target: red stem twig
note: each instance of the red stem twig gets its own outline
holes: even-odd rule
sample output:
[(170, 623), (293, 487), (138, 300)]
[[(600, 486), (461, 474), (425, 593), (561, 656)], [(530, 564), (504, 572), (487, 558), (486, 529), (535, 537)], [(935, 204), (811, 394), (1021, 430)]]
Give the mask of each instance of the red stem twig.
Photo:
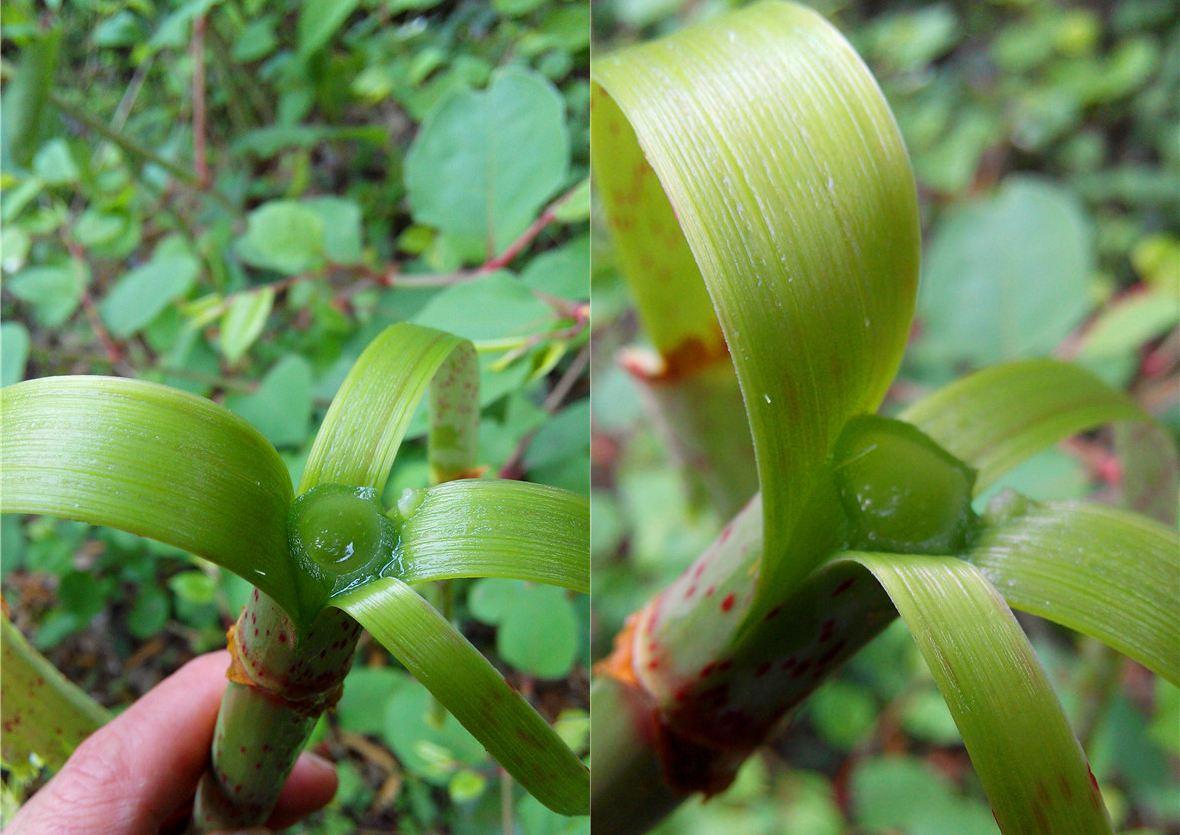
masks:
[(203, 189), (208, 188), (210, 184), (210, 173), (207, 160), (206, 131), (206, 110), (205, 49), (206, 17), (202, 15), (194, 19), (191, 43), (191, 56), (193, 64), (192, 77), (192, 107), (194, 171), (198, 186)]

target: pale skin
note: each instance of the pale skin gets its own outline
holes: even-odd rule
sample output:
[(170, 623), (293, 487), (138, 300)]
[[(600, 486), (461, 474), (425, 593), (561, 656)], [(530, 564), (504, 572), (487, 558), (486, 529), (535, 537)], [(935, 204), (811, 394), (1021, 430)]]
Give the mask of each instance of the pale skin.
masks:
[[(195, 658), (154, 688), (122, 714), (92, 735), (78, 748), (59, 773), (21, 808), (4, 835), (67, 835), (100, 832), (122, 835), (167, 831), (182, 826), (190, 812), (197, 784), (207, 764), (217, 713), (225, 686), (229, 655), (223, 651)], [(334, 766), (316, 755), (301, 755), (282, 791), (268, 827), (278, 830), (323, 807), (334, 795), (338, 784)]]

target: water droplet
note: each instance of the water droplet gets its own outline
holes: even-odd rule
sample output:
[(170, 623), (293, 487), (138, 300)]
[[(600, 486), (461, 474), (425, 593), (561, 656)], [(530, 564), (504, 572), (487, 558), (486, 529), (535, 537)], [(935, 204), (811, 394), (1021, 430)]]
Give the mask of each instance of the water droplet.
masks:
[(764, 399), (767, 404), (771, 404), (772, 400), (769, 394), (764, 394)]

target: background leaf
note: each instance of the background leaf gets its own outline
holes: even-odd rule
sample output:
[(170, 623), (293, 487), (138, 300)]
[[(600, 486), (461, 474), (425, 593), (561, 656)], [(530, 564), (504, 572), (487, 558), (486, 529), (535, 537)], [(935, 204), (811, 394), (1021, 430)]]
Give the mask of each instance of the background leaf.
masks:
[(442, 229), (464, 256), (475, 261), (499, 252), (518, 236), (567, 178), (570, 140), (563, 119), (564, 104), (549, 81), (534, 73), (517, 69), (498, 71), (485, 91), (459, 91), (441, 102), (425, 121), (406, 158), (406, 187), (416, 222)]
[(1094, 265), (1092, 228), (1073, 197), (1061, 188), (1036, 178), (1012, 177), (992, 197), (963, 206), (942, 220), (928, 248), (919, 303), (919, 318), (923, 325), (920, 356), (936, 356), (944, 362), (969, 362), (975, 365), (1046, 354), (1082, 320), (1092, 305), (1085, 291)]

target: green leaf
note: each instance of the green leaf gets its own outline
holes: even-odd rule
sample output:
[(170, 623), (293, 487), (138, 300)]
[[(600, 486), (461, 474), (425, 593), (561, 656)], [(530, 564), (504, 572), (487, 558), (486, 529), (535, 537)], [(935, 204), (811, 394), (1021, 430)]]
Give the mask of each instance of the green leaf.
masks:
[(0, 619), (0, 643), (2, 647), (3, 687), (0, 702), (0, 719), (4, 728), (2, 754), (4, 765), (24, 779), (36, 773), (33, 756), (51, 768), (58, 769), (86, 737), (109, 719), (107, 712), (84, 692), (65, 678), (49, 661), (33, 649), (13, 624), (5, 616)]
[(170, 612), (168, 597), (163, 591), (153, 586), (141, 584), (137, 591), (132, 607), (127, 616), (128, 631), (141, 641), (156, 637), (166, 626)]
[(532, 294), (526, 285), (504, 272), (497, 272), (446, 288), (433, 297), (414, 318), (415, 322), (431, 327), (448, 330), (459, 336), (479, 342), (537, 333), (552, 327), (554, 320), (552, 309)]
[(335, 708), (341, 727), (352, 732), (376, 735), (381, 734), (385, 724), (383, 708), (389, 704), (394, 695), (406, 687), (412, 680), (400, 671), (387, 667), (354, 667), (347, 677), (340, 700)]
[(955, 719), (1001, 829), (1006, 832), (1112, 833), (1103, 801), (1090, 774), (1083, 751), (1071, 731), (1055, 695), (1023, 632), (998, 592), (974, 566), (953, 557), (852, 553), (843, 556), (867, 568), (883, 587), (915, 639)]
[(561, 223), (574, 223), (589, 219), (591, 214), (591, 182), (588, 176), (568, 193), (564, 201), (553, 210), (554, 218)]
[[(517, 669), (529, 675), (547, 679), (562, 679), (568, 675), (576, 659), (579, 646), (577, 616), (564, 592), (556, 588), (515, 583), (516, 589), (511, 604), (498, 623), (497, 638), (497, 651), (500, 657)], [(507, 582), (498, 580), (487, 580), (482, 582)]]
[(821, 555), (794, 532), (824, 461), (848, 417), (876, 409), (899, 364), (909, 331), (917, 285), (919, 232), (914, 180), (900, 133), (875, 81), (839, 33), (816, 12), (794, 5), (767, 2), (595, 61), (592, 127), (592, 161), (620, 263), (631, 284), (645, 328), (665, 358), (668, 377), (691, 373), (711, 360), (722, 361), (728, 345), (749, 417), (763, 499), (766, 555), (758, 579), (759, 608), (792, 588)]
[(1102, 641), (1176, 684), (1180, 684), (1180, 622), (1176, 616), (1180, 603), (1180, 542), (1175, 531), (1139, 515), (1107, 507), (1073, 502), (1036, 504), (1011, 495), (997, 499), (984, 527), (966, 555), (997, 588), (1012, 607), (1049, 619)]
[(6, 80), (3, 100), (4, 154), (22, 166), (29, 163), (38, 147), (46, 127), (49, 99), (58, 60), (61, 30), (55, 29), (37, 33), (22, 46), (15, 73), (10, 80)]
[(158, 247), (150, 261), (121, 277), (100, 304), (101, 315), (108, 328), (116, 337), (128, 337), (150, 324), (169, 304), (182, 297), (189, 291), (199, 274), (200, 264), (196, 257), (182, 249)]
[(247, 395), (233, 395), (225, 399), (226, 407), (247, 420), (276, 446), (299, 446), (306, 440), (313, 407), (312, 388), (312, 368), (301, 356), (291, 354), (278, 361), (265, 375), (256, 391)]
[(428, 489), (403, 526), (401, 579), (410, 583), (465, 577), (504, 577), (556, 585), (589, 593), (589, 503), (582, 497), (552, 487), (508, 480), (457, 480)]
[(354, 201), (335, 197), (318, 197), (302, 201), (301, 205), (314, 211), (323, 223), (326, 259), (334, 264), (349, 265), (361, 262), (363, 255), (362, 230), (362, 216), (360, 208)]
[(53, 266), (28, 267), (7, 281), (6, 287), (12, 295), (31, 306), (35, 318), (39, 324), (47, 328), (57, 327), (70, 318), (79, 304), (88, 279), (88, 270), (79, 262), (71, 261)]
[(955, 796), (947, 778), (940, 774), (930, 765), (914, 757), (892, 756), (869, 757), (858, 764), (852, 775), (850, 788), (857, 821), (869, 832), (904, 832), (908, 835), (940, 835), (947, 832), (963, 835), (994, 835), (996, 827), (985, 806)]
[(1173, 287), (1161, 287), (1132, 295), (1115, 303), (1103, 311), (1086, 332), (1079, 356), (1085, 360), (1115, 356), (1137, 349), (1146, 342), (1166, 332), (1180, 323), (1180, 306), (1177, 302), (1177, 289)]
[(251, 212), (247, 219), (247, 231), (237, 242), (237, 253), (247, 264), (289, 275), (295, 275), (317, 269), (323, 265), (326, 249), (324, 222), (319, 213), (306, 205), (294, 201), (283, 200), (267, 202)]
[(51, 140), (44, 144), (36, 154), (33, 165), (34, 171), (39, 178), (51, 185), (62, 185), (76, 182), (80, 175), (79, 169), (74, 161), (68, 144), (65, 139), (59, 137)]
[(562, 247), (547, 251), (532, 259), (521, 275), (521, 281), (529, 287), (547, 294), (573, 300), (589, 299), (590, 295), (590, 235), (582, 235)]
[(478, 380), (474, 349), (469, 342), (433, 329), (402, 322), (387, 328), (363, 351), (336, 394), (317, 435), (302, 476), (298, 492), (302, 493), (323, 482), (383, 489), (399, 447), (417, 405), (432, 380), (429, 449), (432, 472), (437, 481), (458, 477), (473, 468), (478, 424)]
[(411, 672), (486, 748), (523, 787), (552, 810), (565, 814), (587, 814), (589, 801), (589, 771), (527, 702), (522, 699), (476, 649), (410, 587), (392, 577), (372, 582), (336, 600), (335, 604), (355, 618)]
[(5, 426), (0, 441), (0, 508), (5, 513), (37, 513), (113, 527), (169, 544), (215, 562), (255, 584), (290, 613), (297, 611), (287, 545), (286, 516), (292, 493), (287, 469), (270, 445), (248, 423), (211, 402), (152, 383), (108, 377), (56, 377), (26, 381), (0, 390)]
[(236, 295), (221, 319), (219, 339), (219, 346), (227, 361), (233, 365), (245, 354), (262, 333), (273, 306), (275, 293), (272, 287), (264, 287), (257, 290)]
[(7, 386), (19, 381), (24, 377), (30, 344), (29, 334), (25, 324), (9, 321), (0, 324), (0, 386)]
[(502, 251), (533, 221), (544, 204), (565, 181), (569, 164), (570, 140), (564, 118), (564, 103), (558, 91), (543, 77), (521, 68), (508, 68), (496, 72), (485, 91), (460, 90), (444, 99), (426, 118), (406, 157), (405, 181), (415, 222), (439, 228), (450, 237), (467, 259), (478, 260)]
[(1039, 359), (1014, 362), (989, 368), (959, 380), (916, 402), (901, 413), (900, 418), (917, 426), (955, 456), (978, 471), (974, 492), (980, 493), (1011, 468), (1034, 453), (1072, 435), (1108, 422), (1148, 420), (1146, 414), (1126, 395), (1110, 387), (1089, 372), (1069, 363)]
[[(385, 741), (405, 767), (416, 776), (438, 785), (445, 785), (449, 776), (458, 765), (479, 766), (487, 763), (487, 754), (482, 745), (450, 713), (444, 713), (439, 721), (436, 701), (432, 699), (428, 690), (408, 676), (400, 674), (404, 682), (392, 694), (382, 714), (377, 715)], [(368, 711), (374, 712), (371, 704)]]
[(359, 4), (359, 0), (305, 0), (300, 7), (297, 29), (298, 41), (298, 50), (301, 56), (308, 56), (322, 48), (340, 28)]
[(1049, 353), (1082, 320), (1092, 305), (1086, 290), (1094, 263), (1092, 236), (1087, 217), (1074, 198), (1053, 184), (1030, 178), (1011, 177), (992, 198), (957, 208), (937, 227), (925, 260), (919, 313), (924, 327), (919, 352), (945, 363), (967, 362), (976, 365)]

